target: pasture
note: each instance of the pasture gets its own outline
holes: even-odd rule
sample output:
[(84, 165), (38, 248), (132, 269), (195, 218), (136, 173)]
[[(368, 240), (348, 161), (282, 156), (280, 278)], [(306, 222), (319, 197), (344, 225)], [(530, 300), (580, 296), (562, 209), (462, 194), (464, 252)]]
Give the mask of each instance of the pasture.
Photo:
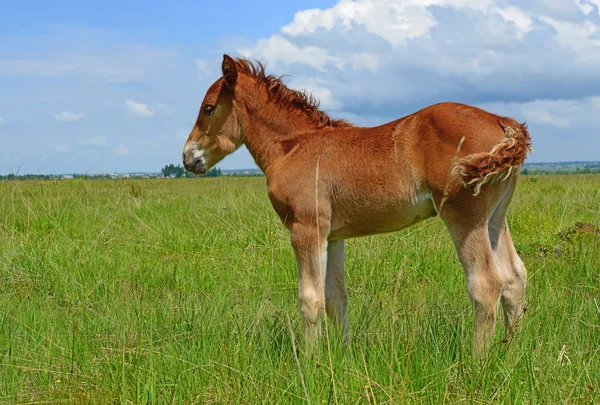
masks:
[(439, 218), (432, 218), (402, 232), (347, 241), (346, 263), (351, 341), (346, 348), (331, 324), (324, 323), (321, 342), (311, 355), (304, 352), (297, 300), (296, 267), (288, 233), (269, 204), (264, 178), (232, 178), (159, 180), (0, 182), (0, 403), (171, 403), (230, 404), (245, 403), (379, 404), (422, 403), (598, 403), (600, 399), (600, 234), (589, 224), (600, 225), (600, 175), (522, 177), (508, 217), (514, 242), (528, 270), (527, 308), (519, 334), (503, 343), (504, 325), (499, 321), (492, 349), (484, 362), (471, 358), (473, 314), (461, 268), (447, 232)]

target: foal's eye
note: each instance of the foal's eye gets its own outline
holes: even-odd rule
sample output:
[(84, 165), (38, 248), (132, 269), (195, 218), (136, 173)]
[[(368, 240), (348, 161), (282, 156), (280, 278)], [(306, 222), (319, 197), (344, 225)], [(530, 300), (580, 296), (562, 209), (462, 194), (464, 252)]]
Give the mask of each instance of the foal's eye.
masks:
[(212, 115), (214, 112), (216, 108), (216, 106), (210, 105), (206, 105), (203, 107), (203, 111), (205, 115)]

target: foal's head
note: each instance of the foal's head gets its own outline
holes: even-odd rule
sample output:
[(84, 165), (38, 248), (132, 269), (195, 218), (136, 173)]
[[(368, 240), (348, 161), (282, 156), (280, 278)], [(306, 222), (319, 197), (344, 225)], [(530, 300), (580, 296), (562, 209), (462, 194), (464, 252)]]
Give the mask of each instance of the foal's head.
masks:
[(224, 55), (222, 66), (223, 76), (216, 81), (208, 90), (201, 105), (198, 117), (185, 145), (183, 153), (183, 162), (186, 169), (196, 174), (203, 174), (227, 155), (233, 152), (243, 143), (242, 130), (239, 113), (234, 102), (235, 87), (238, 80), (238, 73), (236, 63), (231, 57)]
[[(243, 59), (235, 60), (225, 54), (222, 65), (222, 77), (209, 88), (202, 103), (197, 120), (190, 134), (183, 151), (183, 162), (186, 169), (197, 174), (203, 174), (227, 155), (235, 151), (245, 140), (245, 130), (261, 131), (255, 127), (249, 128), (250, 120), (259, 117), (270, 120), (270, 128), (277, 127), (282, 133), (294, 129), (311, 129), (315, 130), (325, 127), (350, 126), (348, 122), (331, 118), (319, 108), (319, 102), (305, 91), (289, 89), (279, 77), (265, 74), (264, 65)], [(264, 120), (261, 125), (265, 126)]]

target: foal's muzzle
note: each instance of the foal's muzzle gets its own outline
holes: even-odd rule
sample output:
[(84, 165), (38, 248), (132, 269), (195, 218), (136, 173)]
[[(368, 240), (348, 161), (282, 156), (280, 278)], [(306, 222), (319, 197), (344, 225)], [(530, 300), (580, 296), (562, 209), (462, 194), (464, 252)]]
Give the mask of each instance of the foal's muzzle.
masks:
[(191, 148), (186, 148), (183, 153), (183, 163), (186, 170), (195, 174), (205, 174), (207, 170), (206, 167), (206, 163), (203, 152), (193, 147)]

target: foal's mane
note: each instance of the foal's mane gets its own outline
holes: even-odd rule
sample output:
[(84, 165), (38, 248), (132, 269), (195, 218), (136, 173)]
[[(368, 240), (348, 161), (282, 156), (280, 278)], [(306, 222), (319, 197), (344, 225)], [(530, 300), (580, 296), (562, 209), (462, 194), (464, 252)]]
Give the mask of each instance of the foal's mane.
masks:
[(244, 58), (237, 58), (235, 61), (239, 71), (256, 79), (258, 83), (264, 84), (272, 100), (278, 105), (282, 107), (296, 109), (305, 113), (309, 118), (318, 128), (327, 127), (345, 127), (352, 126), (352, 124), (342, 119), (333, 119), (326, 113), (319, 109), (320, 102), (313, 95), (308, 93), (304, 90), (297, 90), (288, 88), (280, 77), (266, 74), (264, 65), (258, 61), (254, 61)]

